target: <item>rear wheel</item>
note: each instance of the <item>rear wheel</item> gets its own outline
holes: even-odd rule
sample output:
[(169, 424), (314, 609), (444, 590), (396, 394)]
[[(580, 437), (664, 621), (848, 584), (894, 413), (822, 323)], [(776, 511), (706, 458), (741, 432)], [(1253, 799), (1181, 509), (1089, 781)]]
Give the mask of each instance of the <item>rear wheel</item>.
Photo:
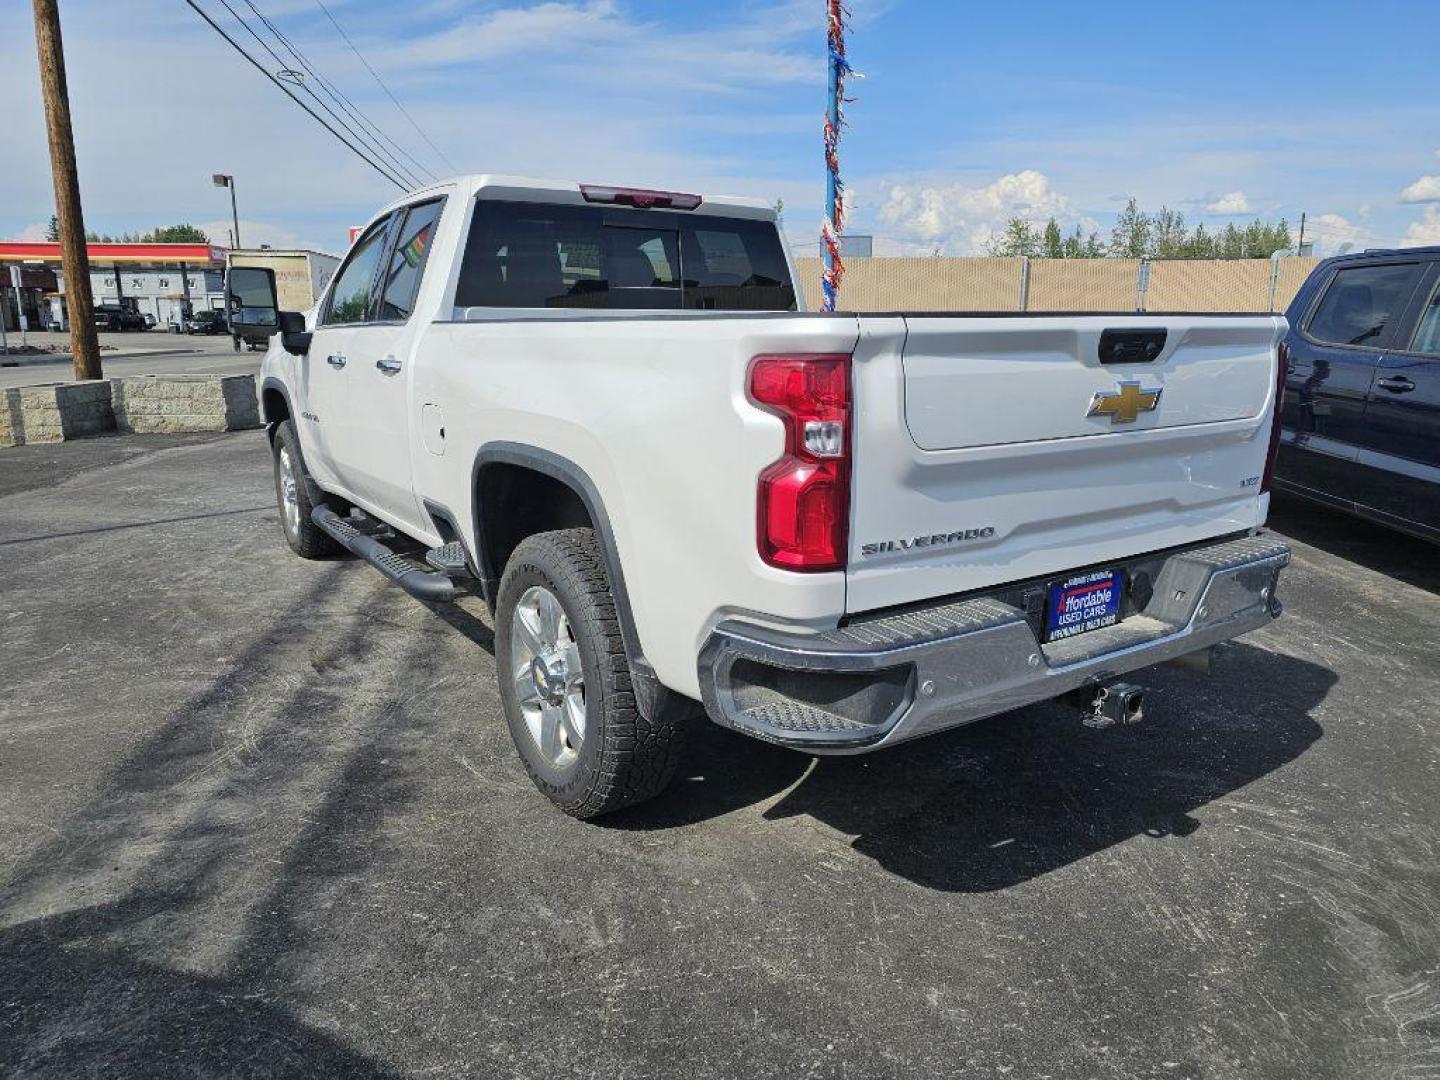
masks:
[(523, 541), (510, 558), (501, 581), (496, 614), (496, 647), (501, 699), (513, 739), (525, 767), (538, 788), (564, 813), (587, 819), (649, 799), (667, 787), (679, 759), (684, 721), (670, 709), (665, 717), (649, 719), (638, 711), (607, 573), (592, 529), (572, 529), (538, 534)]
[(282, 530), (291, 549), (304, 558), (312, 559), (336, 554), (344, 549), (334, 539), (314, 524), (311, 518), (313, 508), (298, 440), (291, 421), (285, 420), (276, 427), (272, 444), (276, 492)]

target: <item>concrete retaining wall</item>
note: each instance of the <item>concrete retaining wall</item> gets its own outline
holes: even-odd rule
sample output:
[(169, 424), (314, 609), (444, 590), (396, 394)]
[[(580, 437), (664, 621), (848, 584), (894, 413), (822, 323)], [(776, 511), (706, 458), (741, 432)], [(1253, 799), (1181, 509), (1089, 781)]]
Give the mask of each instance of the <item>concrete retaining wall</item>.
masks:
[(255, 428), (261, 425), (255, 382), (253, 376), (160, 375), (0, 389), (0, 446), (55, 442), (116, 432), (127, 433), (201, 433)]
[(113, 380), (115, 422), (122, 433), (193, 433), (250, 429), (261, 425), (254, 379), (248, 375), (218, 376), (190, 375), (128, 377)]
[(19, 388), (0, 389), (0, 447), (14, 446), (23, 443), (23, 427), (20, 408)]
[(0, 422), (0, 435), (9, 446), (27, 443), (52, 443), (113, 432), (116, 428), (111, 402), (111, 385), (103, 381), (88, 381), (13, 388), (5, 392), (5, 420)]

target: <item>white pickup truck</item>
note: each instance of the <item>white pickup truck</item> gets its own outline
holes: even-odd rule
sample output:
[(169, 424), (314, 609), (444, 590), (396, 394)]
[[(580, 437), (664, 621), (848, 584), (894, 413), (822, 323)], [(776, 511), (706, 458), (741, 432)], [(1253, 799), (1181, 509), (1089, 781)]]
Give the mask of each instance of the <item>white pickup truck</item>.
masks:
[[(699, 711), (739, 732), (811, 753), (864, 753), (1053, 696), (1072, 695), (1095, 727), (1138, 720), (1141, 689), (1117, 680), (1128, 672), (1204, 650), (1273, 620), (1287, 546), (1265, 533), (1284, 319), (1249, 315), (803, 313), (772, 209), (758, 201), (475, 175), (424, 188), (385, 208), (363, 231), (314, 310), (282, 313), (263, 367), (262, 392), (285, 538), (305, 558), (351, 550), (419, 599), (440, 604), (470, 590), (493, 610), (501, 697), (519, 755), (539, 788), (565, 812), (585, 818), (654, 796), (671, 779), (686, 726)], [(276, 306), (264, 270), (232, 271), (231, 310)]]

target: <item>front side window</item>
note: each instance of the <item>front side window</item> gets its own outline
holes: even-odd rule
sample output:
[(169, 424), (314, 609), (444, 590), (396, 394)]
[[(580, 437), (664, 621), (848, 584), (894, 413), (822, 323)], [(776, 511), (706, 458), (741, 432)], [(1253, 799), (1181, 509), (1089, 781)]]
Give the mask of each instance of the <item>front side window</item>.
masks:
[(465, 307), (656, 309), (793, 310), (795, 296), (774, 224), (676, 213), (484, 200), (476, 206), (457, 290), (456, 305)]
[(1323, 344), (1377, 347), (1391, 318), (1401, 313), (1423, 272), (1423, 264), (1411, 263), (1344, 268), (1336, 273), (1315, 311), (1307, 328), (1310, 337)]
[(372, 226), (360, 239), (336, 277), (325, 314), (321, 321), (322, 325), (352, 324), (367, 321), (369, 317), (371, 291), (382, 254), (390, 215)]
[(384, 279), (379, 319), (405, 321), (411, 314), (444, 202), (440, 199), (408, 208), (399, 229), (393, 253)]

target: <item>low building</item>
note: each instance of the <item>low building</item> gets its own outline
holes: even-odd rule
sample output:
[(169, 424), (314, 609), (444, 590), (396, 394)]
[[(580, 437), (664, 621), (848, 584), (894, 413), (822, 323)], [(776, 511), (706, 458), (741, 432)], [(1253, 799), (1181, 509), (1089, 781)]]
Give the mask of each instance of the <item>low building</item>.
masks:
[[(223, 247), (207, 244), (126, 243), (93, 242), (87, 245), (94, 304), (128, 307), (153, 318), (157, 327), (180, 324), (189, 313), (206, 308), (221, 308), (224, 304), (223, 275), (228, 252)], [(52, 242), (0, 241), (0, 267), (21, 266), (30, 285), (6, 288), (0, 310), (7, 330), (18, 330), (22, 313), (29, 329), (68, 328), (60, 244)], [(10, 272), (0, 269), (0, 284), (10, 285)], [(53, 287), (47, 274), (53, 273)]]

